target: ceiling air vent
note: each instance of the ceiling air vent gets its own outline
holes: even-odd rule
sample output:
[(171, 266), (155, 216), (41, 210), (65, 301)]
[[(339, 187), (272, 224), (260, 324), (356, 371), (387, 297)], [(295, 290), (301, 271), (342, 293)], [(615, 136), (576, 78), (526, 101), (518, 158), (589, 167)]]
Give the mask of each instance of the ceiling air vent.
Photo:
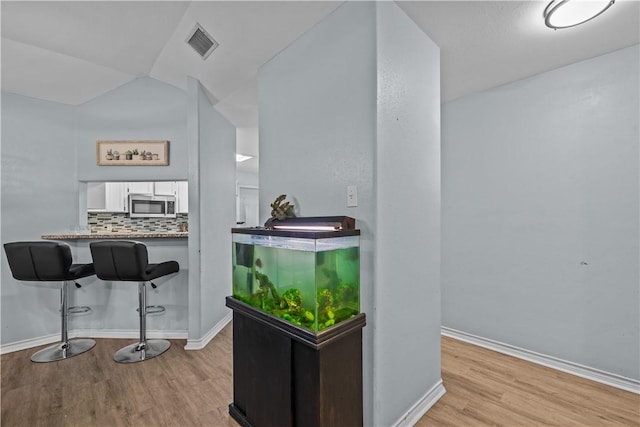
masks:
[(202, 27), (200, 24), (196, 23), (196, 25), (192, 31), (191, 31), (185, 41), (205, 60), (219, 45)]

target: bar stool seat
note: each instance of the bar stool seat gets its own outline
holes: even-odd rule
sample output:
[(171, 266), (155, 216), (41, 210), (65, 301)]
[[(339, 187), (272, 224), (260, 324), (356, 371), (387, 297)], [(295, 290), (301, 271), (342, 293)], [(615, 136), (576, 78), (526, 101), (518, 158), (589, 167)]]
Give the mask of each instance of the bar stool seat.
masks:
[(121, 363), (132, 363), (147, 360), (163, 353), (170, 348), (170, 342), (166, 340), (147, 340), (146, 335), (146, 313), (164, 311), (164, 306), (146, 306), (146, 284), (150, 283), (153, 288), (157, 286), (150, 281), (179, 271), (179, 264), (175, 261), (169, 261), (153, 264), (148, 263), (148, 253), (146, 245), (140, 242), (130, 241), (102, 241), (91, 243), (90, 248), (96, 273), (99, 278), (106, 281), (121, 281), (138, 282), (140, 337), (139, 342), (127, 346), (117, 351), (114, 356), (115, 361)]
[[(91, 310), (87, 307), (68, 307), (68, 287), (71, 282), (95, 274), (93, 264), (73, 264), (71, 252), (69, 245), (60, 242), (24, 241), (3, 244), (13, 278), (22, 281), (61, 282), (61, 342), (37, 352), (30, 357), (33, 362), (49, 362), (67, 359), (87, 351), (95, 346), (95, 341), (90, 339), (68, 339), (68, 313), (73, 312), (85, 312)], [(75, 283), (77, 287), (81, 286)]]

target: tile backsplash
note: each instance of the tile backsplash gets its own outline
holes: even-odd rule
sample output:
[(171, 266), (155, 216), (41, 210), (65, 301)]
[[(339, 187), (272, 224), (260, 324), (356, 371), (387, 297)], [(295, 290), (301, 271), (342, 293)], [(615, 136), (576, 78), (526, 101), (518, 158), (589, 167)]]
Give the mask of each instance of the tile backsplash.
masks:
[(88, 212), (88, 224), (92, 233), (107, 233), (111, 232), (116, 233), (157, 232), (176, 232), (180, 231), (180, 224), (188, 222), (188, 214), (178, 213), (176, 218), (130, 218), (126, 213), (96, 212)]

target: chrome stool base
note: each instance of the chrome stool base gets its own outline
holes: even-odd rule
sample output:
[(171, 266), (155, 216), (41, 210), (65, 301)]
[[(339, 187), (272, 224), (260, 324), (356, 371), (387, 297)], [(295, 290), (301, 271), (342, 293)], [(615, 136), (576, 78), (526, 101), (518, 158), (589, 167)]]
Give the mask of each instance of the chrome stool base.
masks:
[(51, 362), (63, 360), (83, 353), (93, 348), (96, 344), (94, 340), (88, 339), (76, 339), (72, 340), (68, 340), (67, 345), (63, 343), (58, 343), (52, 346), (46, 348), (35, 353), (31, 357), (31, 361), (39, 363)]
[(146, 344), (136, 343), (127, 346), (117, 351), (114, 355), (113, 360), (119, 363), (133, 363), (147, 360), (162, 354), (169, 349), (171, 343), (166, 340), (157, 340), (146, 340)]

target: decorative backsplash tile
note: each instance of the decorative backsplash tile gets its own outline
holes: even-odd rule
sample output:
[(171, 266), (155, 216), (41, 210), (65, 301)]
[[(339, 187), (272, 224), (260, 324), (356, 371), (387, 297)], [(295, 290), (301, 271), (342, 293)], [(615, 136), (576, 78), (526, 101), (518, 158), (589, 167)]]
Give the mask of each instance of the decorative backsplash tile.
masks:
[(103, 212), (105, 213), (88, 212), (88, 224), (92, 233), (107, 233), (111, 232), (115, 233), (156, 232), (173, 232), (186, 231), (181, 229), (181, 224), (188, 224), (188, 214), (178, 213), (176, 218), (130, 218), (126, 213), (119, 213)]

